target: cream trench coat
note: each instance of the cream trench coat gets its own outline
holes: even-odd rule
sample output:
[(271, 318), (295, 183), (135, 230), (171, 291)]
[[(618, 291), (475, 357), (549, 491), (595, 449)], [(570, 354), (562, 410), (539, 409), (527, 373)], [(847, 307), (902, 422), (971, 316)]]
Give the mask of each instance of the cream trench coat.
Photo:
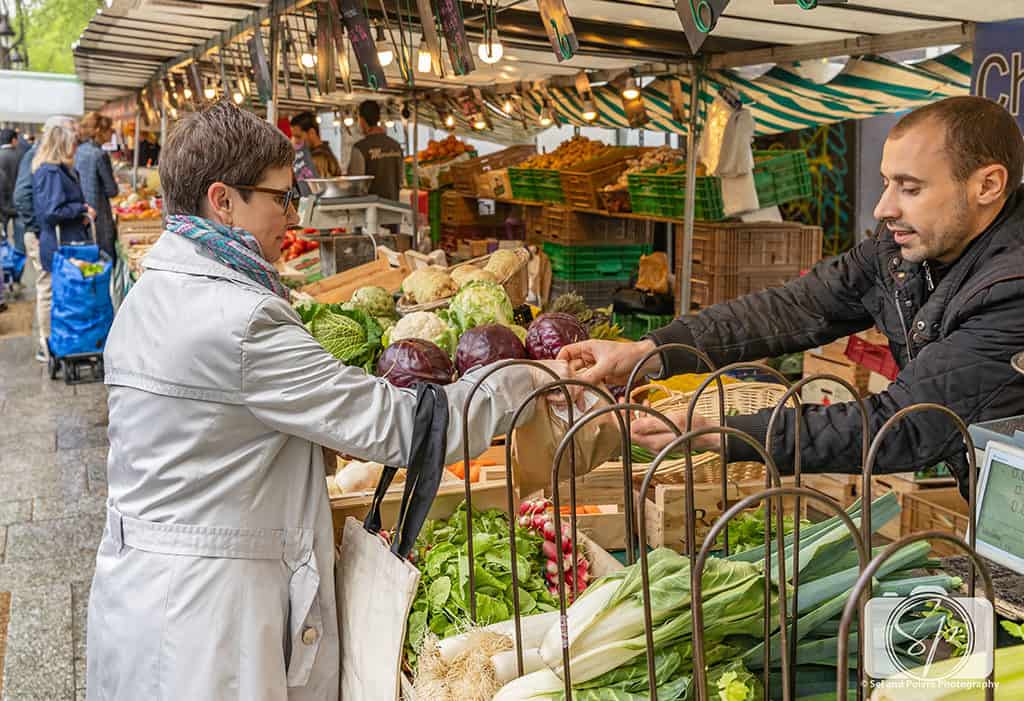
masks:
[[(286, 301), (205, 255), (187, 239), (166, 233), (146, 258), (146, 272), (119, 309), (105, 351), (106, 382), (109, 387), (108, 520), (99, 549), (88, 611), (87, 701), (335, 701), (339, 692), (339, 648), (334, 587), (334, 543), (321, 446), (386, 464), (403, 465), (410, 445), (416, 394), (341, 364), (319, 346)], [(471, 453), (484, 452), (492, 435), (504, 431), (517, 405), (534, 388), (532, 372), (516, 367), (494, 374), (478, 391), (470, 412)], [(449, 385), (448, 461), (461, 458), (461, 416), (472, 378)]]

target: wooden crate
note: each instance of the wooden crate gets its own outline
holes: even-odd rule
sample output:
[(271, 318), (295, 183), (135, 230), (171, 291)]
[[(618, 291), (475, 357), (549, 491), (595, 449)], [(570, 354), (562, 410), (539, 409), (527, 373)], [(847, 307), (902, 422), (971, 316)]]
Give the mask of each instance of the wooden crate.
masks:
[(447, 225), (468, 225), (476, 222), (478, 215), (475, 200), (468, 198), (456, 191), (446, 191), (441, 198), (441, 223)]
[(872, 491), (871, 498), (875, 499), (888, 492), (894, 492), (901, 509), (901, 517), (890, 522), (878, 531), (879, 535), (894, 541), (904, 535), (902, 524), (902, 511), (906, 508), (905, 499), (908, 494), (918, 495), (920, 492), (948, 488), (956, 483), (954, 478), (940, 478), (924, 480), (915, 480), (913, 472), (877, 475), (872, 478)]
[[(833, 375), (845, 380), (855, 387), (861, 396), (867, 395), (870, 372), (865, 368), (856, 365), (847, 359), (840, 360), (805, 352), (804, 356), (803, 377), (822, 374)], [(802, 392), (803, 401), (822, 405), (851, 401), (855, 399), (846, 388), (833, 382), (823, 380), (807, 383)]]
[[(503, 464), (481, 468), (480, 480), (471, 486), (473, 509), (480, 510), (496, 508), (506, 512), (509, 489), (504, 465), (505, 447), (492, 447), (480, 457)], [(373, 490), (367, 492), (347, 495), (330, 499), (336, 544), (340, 544), (346, 518), (350, 516), (361, 521), (365, 518), (373, 497)], [(460, 480), (444, 480), (428, 514), (428, 519), (439, 519), (448, 518), (465, 498), (464, 483)], [(395, 526), (404, 488), (404, 483), (392, 484), (383, 501), (381, 510), (382, 524), (386, 529)], [(519, 504), (519, 491), (513, 486), (513, 503)]]
[(380, 256), (377, 260), (350, 269), (303, 287), (301, 291), (314, 297), (319, 303), (332, 304), (348, 301), (356, 289), (365, 286), (379, 286), (390, 292), (400, 289), (402, 282), (411, 271), (408, 267), (392, 267), (385, 256)]
[[(904, 495), (900, 520), (900, 537), (931, 530), (945, 531), (966, 538), (969, 522), (969, 505), (956, 486), (925, 489), (909, 492)], [(936, 557), (945, 557), (965, 554), (948, 543), (934, 541), (931, 553)]]
[[(456, 191), (468, 197), (485, 196), (491, 198), (496, 196), (492, 194), (484, 195), (480, 190), (480, 177), (486, 173), (507, 168), (515, 165), (536, 154), (536, 148), (532, 145), (515, 145), (498, 152), (452, 165), (449, 171), (452, 183)], [(511, 189), (510, 184), (505, 190), (503, 197), (511, 197)]]
[(482, 173), (477, 176), (476, 181), (477, 193), (478, 197), (487, 199), (506, 200), (512, 198), (511, 182), (509, 176), (507, 167)]
[(605, 205), (601, 193), (604, 187), (617, 181), (619, 177), (626, 169), (628, 160), (649, 149), (634, 147), (612, 148), (604, 155), (573, 167), (569, 170), (562, 170), (560, 175), (565, 204), (582, 209), (602, 209)]
[[(802, 486), (815, 490), (831, 498), (846, 510), (856, 499), (860, 491), (860, 475), (822, 473), (820, 474), (801, 474), (801, 480)], [(811, 503), (810, 508), (820, 512), (825, 508)], [(835, 514), (829, 513), (825, 515), (830, 517)]]

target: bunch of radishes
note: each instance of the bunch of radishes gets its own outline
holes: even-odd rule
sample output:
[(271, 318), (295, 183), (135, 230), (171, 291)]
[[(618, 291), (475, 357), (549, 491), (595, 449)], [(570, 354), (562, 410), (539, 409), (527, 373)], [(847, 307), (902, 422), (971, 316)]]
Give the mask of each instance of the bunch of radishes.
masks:
[(565, 572), (566, 592), (569, 601), (573, 601), (573, 584), (575, 583), (577, 592), (584, 592), (589, 582), (589, 564), (581, 548), (576, 548), (577, 560), (575, 571), (573, 567), (573, 546), (568, 518), (563, 518), (561, 524), (561, 538), (556, 538), (556, 530), (552, 512), (553, 505), (550, 499), (537, 498), (522, 502), (519, 511), (519, 526), (537, 533), (543, 537), (542, 551), (547, 561), (545, 567), (545, 575), (549, 590), (553, 596), (558, 596), (558, 577), (560, 569)]

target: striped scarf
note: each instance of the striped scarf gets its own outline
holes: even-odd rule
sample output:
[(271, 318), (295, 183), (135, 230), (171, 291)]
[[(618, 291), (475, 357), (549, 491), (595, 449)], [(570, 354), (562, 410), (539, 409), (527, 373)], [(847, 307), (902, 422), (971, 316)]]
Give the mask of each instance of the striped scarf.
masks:
[(166, 219), (166, 231), (182, 236), (194, 242), (219, 262), (236, 271), (241, 273), (290, 302), (290, 291), (283, 283), (277, 270), (262, 255), (260, 244), (252, 234), (242, 228), (226, 226), (201, 217), (185, 215), (168, 215)]

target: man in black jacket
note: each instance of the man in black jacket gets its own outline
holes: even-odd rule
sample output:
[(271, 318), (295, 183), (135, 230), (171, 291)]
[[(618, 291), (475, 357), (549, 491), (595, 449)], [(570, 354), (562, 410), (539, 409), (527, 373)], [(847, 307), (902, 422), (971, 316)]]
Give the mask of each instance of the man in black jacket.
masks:
[[(713, 306), (694, 316), (679, 319), (634, 345), (591, 341), (564, 349), (559, 358), (571, 361), (587, 380), (620, 384), (642, 355), (661, 344), (681, 342), (701, 349), (717, 366), (810, 349), (876, 325), (884, 332), (902, 372), (885, 392), (866, 398), (871, 437), (900, 409), (927, 401), (949, 407), (968, 423), (1024, 414), (1024, 378), (1011, 367), (1010, 358), (1024, 346), (1024, 140), (1012, 116), (996, 103), (972, 96), (946, 99), (910, 113), (893, 128), (884, 147), (881, 169), (884, 190), (874, 214), (886, 226), (842, 256), (817, 265), (808, 275), (777, 288)], [(966, 496), (969, 474), (963, 443), (949, 418), (935, 411), (909, 415), (881, 447), (875, 469), (879, 473), (908, 471), (947, 460)], [(853, 402), (825, 406), (808, 405), (801, 408), (801, 466), (808, 472), (857, 472), (861, 463), (862, 418)], [(795, 450), (795, 409), (787, 409), (777, 423), (772, 437), (774, 456), (781, 470), (791, 469)], [(673, 438), (656, 420), (639, 418), (634, 424), (634, 442), (658, 451)], [(645, 371), (672, 374), (699, 370), (694, 358), (669, 350), (656, 356)], [(731, 417), (727, 423), (765, 443), (769, 410), (748, 416)], [(757, 457), (745, 444), (729, 439), (730, 458), (748, 461)], [(717, 448), (717, 437), (707, 437), (699, 447)]]

